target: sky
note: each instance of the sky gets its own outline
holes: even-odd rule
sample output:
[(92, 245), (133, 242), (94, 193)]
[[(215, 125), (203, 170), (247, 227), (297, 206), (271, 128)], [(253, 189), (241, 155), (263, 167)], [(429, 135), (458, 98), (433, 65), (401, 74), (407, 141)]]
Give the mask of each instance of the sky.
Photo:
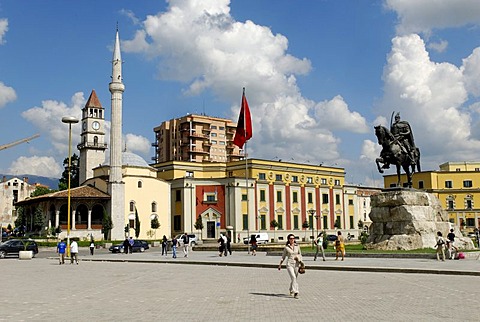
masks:
[[(248, 143), (248, 157), (346, 168), (346, 183), (368, 186), (383, 186), (383, 176), (376, 170), (375, 160), (382, 150), (374, 134), (374, 125), (389, 126), (392, 113), (397, 111), (412, 127), (416, 145), (420, 148), (422, 171), (438, 170), (438, 165), (450, 161), (480, 161), (480, 2), (476, 0), (214, 0), (61, 1), (0, 0), (0, 114), (4, 124), (0, 128), (0, 145), (39, 133), (40, 138), (0, 151), (0, 173), (38, 175), (58, 178), (62, 171), (62, 163), (68, 154), (68, 127), (60, 121), (63, 116), (81, 117), (81, 111), (94, 88), (110, 120), (110, 94), (108, 89), (111, 73), (112, 48), (118, 23), (121, 44), (125, 90), (123, 97), (123, 138), (128, 151), (141, 155), (149, 163), (153, 155), (154, 128), (164, 121), (191, 113), (200, 113), (237, 120), (244, 86), (252, 115), (253, 137)], [(73, 147), (79, 142), (81, 130), (79, 124), (73, 126)]]

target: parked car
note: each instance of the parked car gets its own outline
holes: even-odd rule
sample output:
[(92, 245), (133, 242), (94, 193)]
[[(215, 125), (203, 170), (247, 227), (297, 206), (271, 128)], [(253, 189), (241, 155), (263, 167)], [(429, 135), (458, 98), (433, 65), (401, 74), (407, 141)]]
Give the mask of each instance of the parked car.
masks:
[(337, 239), (337, 235), (332, 234), (328, 234), (330, 235), (327, 235), (327, 240), (330, 241), (336, 241)]
[(268, 242), (268, 233), (258, 233), (256, 234), (252, 234), (251, 233), (250, 238), (244, 238), (243, 242), (245, 243), (243, 244), (248, 244), (250, 240), (252, 236), (255, 236), (256, 238), (257, 244), (267, 244)]
[(14, 255), (18, 256), (20, 251), (21, 251), (25, 250), (24, 242), (28, 244), (26, 250), (28, 250), (32, 251), (34, 257), (38, 252), (38, 246), (36, 242), (34, 240), (30, 239), (26, 240), (16, 239), (11, 239), (0, 244), (0, 258), (4, 258), (9, 255)]
[[(132, 248), (133, 252), (143, 252), (148, 249), (149, 249), (149, 246), (147, 242), (142, 240), (134, 240), (134, 244)], [(109, 251), (111, 251), (113, 253), (124, 253), (125, 251), (123, 245), (123, 243), (119, 243), (121, 244), (117, 244), (110, 246)]]
[[(198, 240), (195, 234), (187, 234), (189, 238), (189, 245), (192, 246), (197, 245), (198, 241)], [(178, 239), (179, 245), (183, 245), (183, 239), (181, 237), (185, 234), (180, 234), (176, 236), (177, 241)], [(170, 242), (171, 244), (171, 241)]]

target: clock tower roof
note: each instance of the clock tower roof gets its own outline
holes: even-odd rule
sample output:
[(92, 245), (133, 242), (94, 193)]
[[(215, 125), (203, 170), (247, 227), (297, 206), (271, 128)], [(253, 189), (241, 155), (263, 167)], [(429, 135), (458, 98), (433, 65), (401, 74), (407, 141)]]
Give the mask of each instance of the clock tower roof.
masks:
[(92, 90), (92, 91), (88, 100), (87, 101), (86, 105), (85, 103), (85, 108), (92, 107), (99, 108), (103, 108), (101, 104), (95, 91), (96, 90)]

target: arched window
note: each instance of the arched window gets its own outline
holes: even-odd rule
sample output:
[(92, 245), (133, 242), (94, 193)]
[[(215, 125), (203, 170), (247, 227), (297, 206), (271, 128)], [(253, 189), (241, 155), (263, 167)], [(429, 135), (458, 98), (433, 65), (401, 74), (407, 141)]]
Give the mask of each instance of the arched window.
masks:
[(136, 202), (132, 201), (130, 203), (130, 212), (134, 212), (135, 210), (135, 203)]
[(151, 207), (152, 205), (152, 212), (155, 213), (157, 212), (157, 203), (156, 202), (152, 202)]
[(93, 140), (94, 138), (94, 146), (97, 146), (98, 144), (98, 137), (96, 136), (94, 136)]
[(138, 188), (142, 188), (142, 181), (138, 181)]

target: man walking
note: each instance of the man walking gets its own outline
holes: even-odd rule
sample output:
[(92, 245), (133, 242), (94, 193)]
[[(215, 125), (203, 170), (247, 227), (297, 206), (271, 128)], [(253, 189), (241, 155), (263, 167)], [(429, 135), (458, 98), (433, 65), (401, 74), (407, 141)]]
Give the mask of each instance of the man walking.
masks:
[(176, 237), (173, 237), (172, 242), (172, 250), (173, 256), (171, 257), (176, 258), (177, 258), (176, 252), (178, 243), (178, 239), (177, 241)]
[(75, 261), (78, 266), (78, 245), (76, 241), (74, 239), (70, 245), (70, 260), (72, 265), (74, 261)]
[(184, 257), (188, 257), (189, 240), (189, 238), (186, 232), (185, 232), (183, 236), (181, 237), (183, 242), (183, 249)]
[(133, 254), (133, 248), (134, 242), (133, 237), (130, 237), (129, 241), (129, 245), (128, 249), (130, 254)]
[(60, 265), (64, 264), (65, 260), (65, 255), (66, 247), (67, 247), (64, 241), (62, 240), (61, 239), (57, 245), (57, 252), (59, 255), (59, 263)]

